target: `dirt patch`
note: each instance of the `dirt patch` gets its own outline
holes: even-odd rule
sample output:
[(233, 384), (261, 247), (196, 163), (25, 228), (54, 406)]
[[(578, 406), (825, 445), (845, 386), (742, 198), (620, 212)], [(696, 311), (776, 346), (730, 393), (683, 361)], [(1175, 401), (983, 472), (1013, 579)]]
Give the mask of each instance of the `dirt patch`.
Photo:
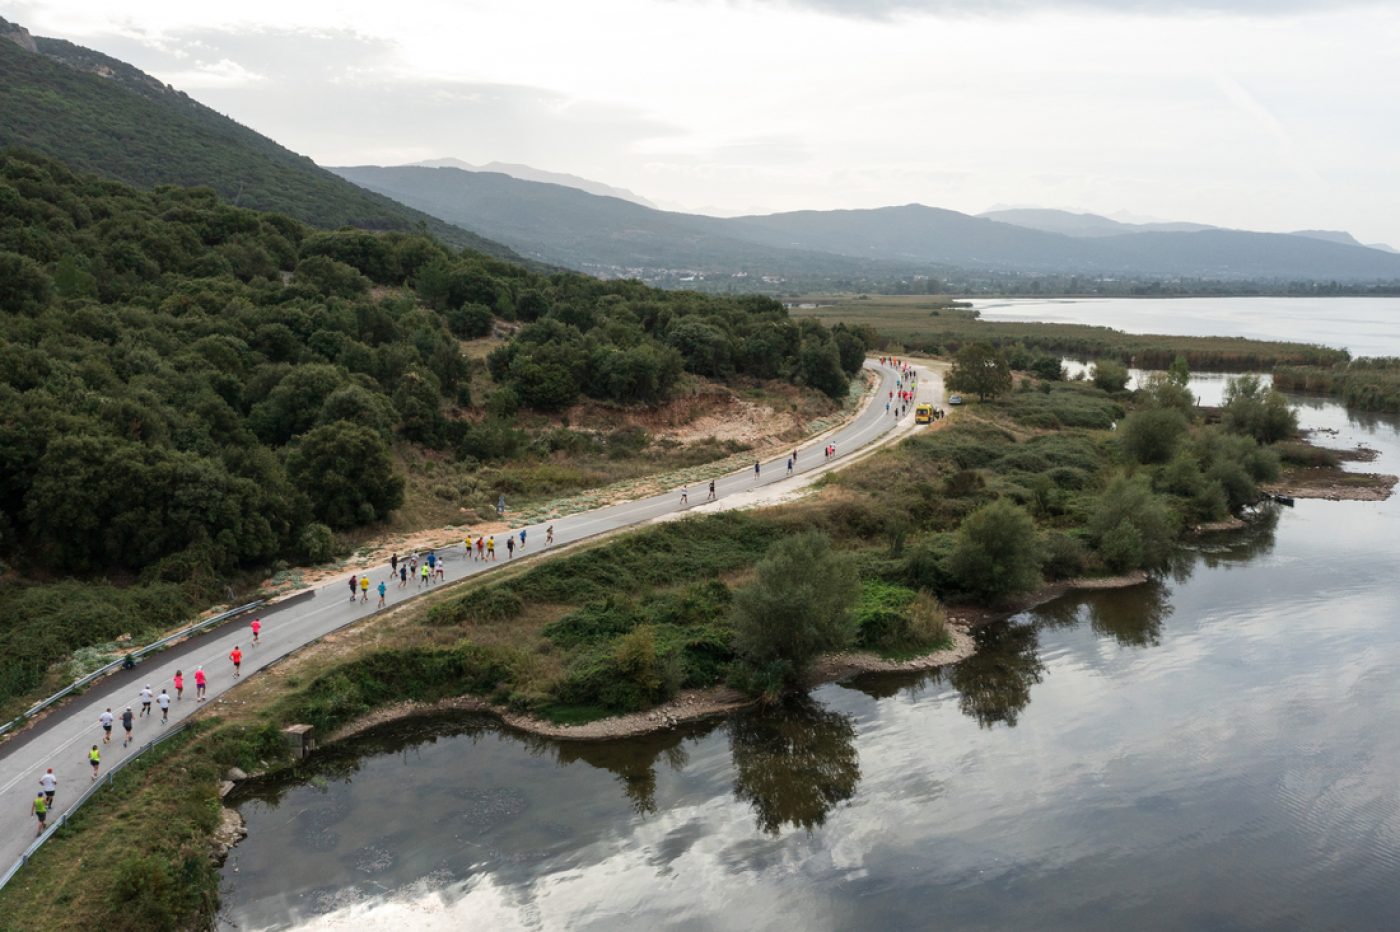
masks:
[(1267, 493), (1295, 498), (1337, 501), (1385, 501), (1393, 494), (1395, 486), (1400, 479), (1396, 476), (1366, 473), (1351, 473), (1340, 470), (1326, 469), (1296, 471), (1281, 482), (1260, 487)]
[(976, 650), (976, 644), (968, 630), (961, 626), (949, 624), (948, 631), (953, 643), (947, 648), (927, 654), (903, 660), (890, 660), (868, 652), (845, 652), (827, 656), (817, 666), (817, 682), (838, 681), (854, 675), (873, 673), (918, 672), (925, 671), (959, 662), (971, 656)]
[(1192, 528), (1192, 532), (1196, 534), (1205, 534), (1238, 530), (1247, 526), (1244, 520), (1235, 516), (1231, 516), (1218, 521), (1201, 523)]

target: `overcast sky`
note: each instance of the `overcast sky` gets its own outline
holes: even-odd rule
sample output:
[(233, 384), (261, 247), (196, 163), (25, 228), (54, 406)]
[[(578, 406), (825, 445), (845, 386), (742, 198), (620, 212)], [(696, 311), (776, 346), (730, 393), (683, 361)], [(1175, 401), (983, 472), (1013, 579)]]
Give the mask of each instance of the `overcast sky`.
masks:
[(632, 189), (664, 206), (720, 213), (921, 203), (974, 212), (998, 206), (1047, 206), (1272, 230), (1347, 229), (1364, 241), (1400, 242), (1400, 4), (1378, 0), (580, 0), (241, 0), (237, 3), (161, 0), (0, 2), (0, 13), (39, 34), (66, 38), (125, 59), (321, 164), (396, 164), (441, 156), (526, 163)]

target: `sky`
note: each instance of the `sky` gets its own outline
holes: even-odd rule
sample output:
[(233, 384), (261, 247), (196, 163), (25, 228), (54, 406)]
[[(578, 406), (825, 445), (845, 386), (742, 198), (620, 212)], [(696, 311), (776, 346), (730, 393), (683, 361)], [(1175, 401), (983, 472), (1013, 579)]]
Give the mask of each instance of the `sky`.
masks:
[(721, 214), (921, 203), (973, 213), (1005, 206), (1055, 207), (1139, 219), (1185, 220), (1258, 230), (1336, 229), (1400, 246), (1400, 110), (1393, 90), (1400, 82), (1400, 5), (1388, 0), (587, 0), (242, 0), (235, 4), (165, 0), (0, 2), (0, 17), (120, 57), (323, 165), (398, 164), (439, 157), (523, 163), (628, 188), (665, 207)]

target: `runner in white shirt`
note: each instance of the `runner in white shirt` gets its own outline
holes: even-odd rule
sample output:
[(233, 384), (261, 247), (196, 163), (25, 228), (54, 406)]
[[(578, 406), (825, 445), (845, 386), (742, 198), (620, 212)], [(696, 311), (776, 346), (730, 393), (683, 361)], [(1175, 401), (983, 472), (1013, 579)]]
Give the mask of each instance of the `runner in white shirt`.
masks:
[(46, 798), (47, 806), (52, 810), (56, 789), (57, 781), (52, 768), (48, 768), (47, 772), (40, 778), (40, 782), (41, 788)]
[(171, 698), (163, 687), (161, 693), (155, 698), (162, 712), (162, 724), (168, 723), (168, 715)]
[(99, 716), (99, 720), (104, 732), (103, 743), (106, 744), (110, 743), (114, 717), (110, 707)]
[(140, 697), (142, 705), (141, 716), (148, 716), (151, 712), (151, 706), (153, 695), (151, 687), (147, 683), (140, 692)]

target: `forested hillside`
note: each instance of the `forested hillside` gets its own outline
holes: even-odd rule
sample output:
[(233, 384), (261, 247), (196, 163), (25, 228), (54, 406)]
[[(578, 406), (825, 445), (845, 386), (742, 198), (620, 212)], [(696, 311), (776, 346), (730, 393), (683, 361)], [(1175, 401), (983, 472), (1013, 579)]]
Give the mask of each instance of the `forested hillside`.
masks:
[(281, 212), (314, 226), (428, 232), (445, 242), (505, 258), (514, 255), (504, 246), (346, 182), (310, 161), (203, 105), (124, 62), (62, 40), (29, 37), (21, 28), (0, 19), (0, 146), (22, 146), (59, 159), (72, 168), (92, 172), (147, 188), (158, 184), (206, 185), (238, 206)]
[[(70, 170), (38, 155), (0, 152), (0, 558), (34, 578), (112, 574), (204, 593), (226, 574), (278, 560), (324, 559), (332, 531), (378, 522), (401, 503), (404, 485), (390, 452), (405, 443), (473, 464), (512, 455), (517, 408), (555, 409), (584, 396), (630, 404), (665, 400), (684, 371), (722, 381), (743, 376), (784, 379), (842, 396), (866, 349), (858, 331), (790, 320), (780, 304), (764, 298), (732, 299), (651, 290), (634, 282), (604, 282), (568, 272), (545, 277), (508, 262), (450, 250), (422, 234), (315, 231), (284, 216), (228, 206), (207, 188), (141, 190)], [(488, 360), (496, 384), (490, 399), (471, 399), (459, 340), (490, 332), (500, 317), (516, 331)], [(46, 655), (122, 631), (119, 612), (110, 620), (76, 618), (18, 679), (0, 672), (0, 697), (36, 682)], [(19, 611), (11, 601), (0, 625), (0, 655), (15, 625), (44, 616), (48, 602)]]

